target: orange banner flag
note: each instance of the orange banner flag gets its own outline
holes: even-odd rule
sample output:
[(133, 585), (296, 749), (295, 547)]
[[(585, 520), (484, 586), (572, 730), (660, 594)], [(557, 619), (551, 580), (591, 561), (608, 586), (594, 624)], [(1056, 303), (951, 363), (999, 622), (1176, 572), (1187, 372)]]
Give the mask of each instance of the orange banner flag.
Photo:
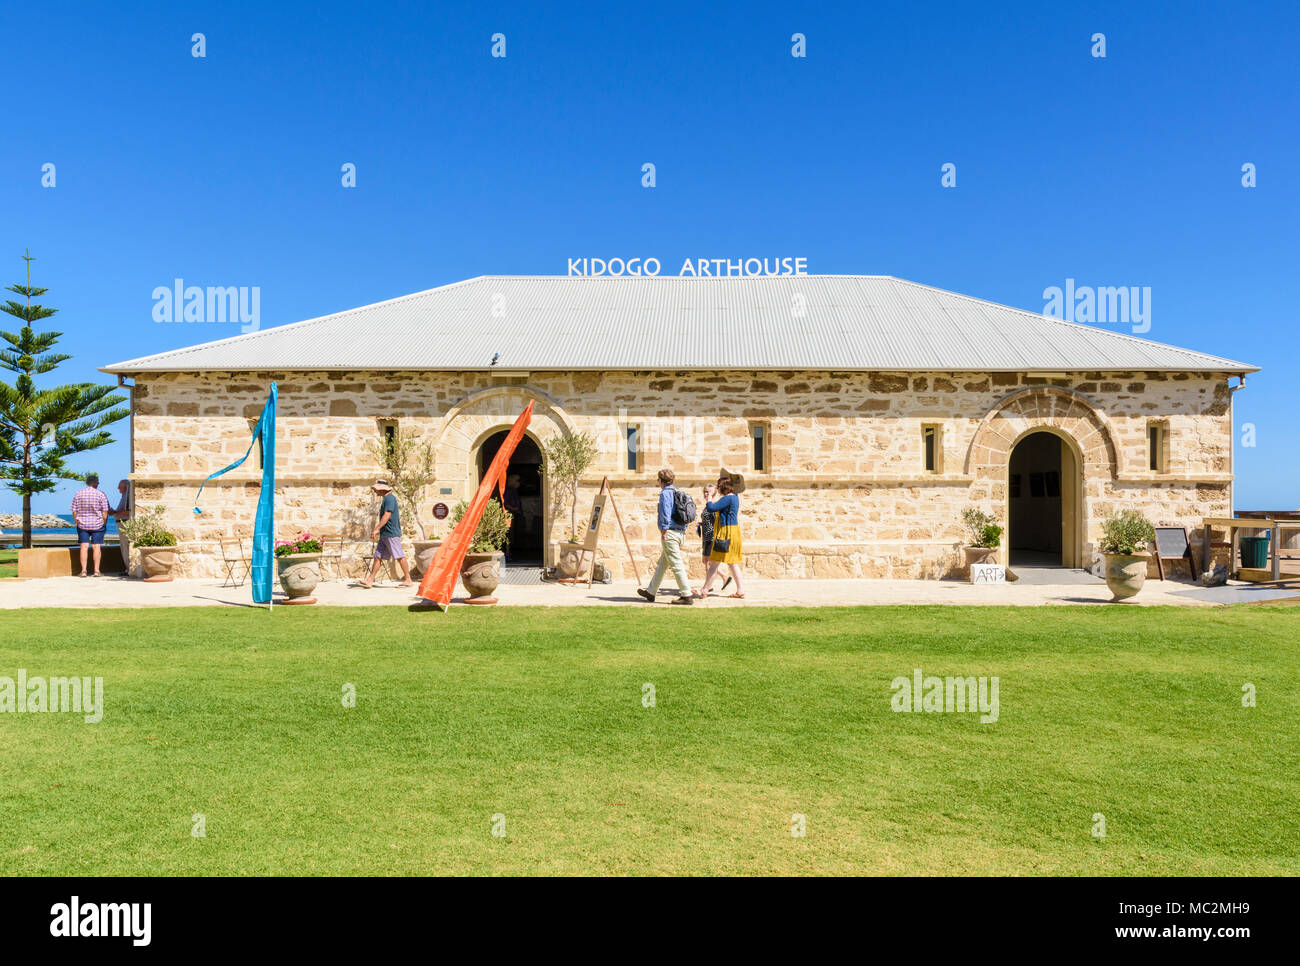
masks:
[(494, 490), (499, 488), (503, 498), (506, 469), (510, 459), (531, 420), (533, 405), (531, 400), (516, 421), (494, 457), (464, 515), (447, 539), (442, 542), (422, 580), (417, 595), (445, 611), (449, 605), (464, 558), (470, 547), (481, 516)]

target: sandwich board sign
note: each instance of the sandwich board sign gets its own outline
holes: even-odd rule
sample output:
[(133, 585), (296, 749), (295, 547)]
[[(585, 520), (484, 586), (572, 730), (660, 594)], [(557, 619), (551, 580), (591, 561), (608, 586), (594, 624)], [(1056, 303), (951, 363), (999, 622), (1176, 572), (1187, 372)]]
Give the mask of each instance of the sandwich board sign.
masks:
[(1158, 572), (1161, 580), (1165, 580), (1165, 561), (1188, 559), (1189, 575), (1192, 567), (1189, 535), (1185, 527), (1154, 527), (1155, 539), (1154, 543)]

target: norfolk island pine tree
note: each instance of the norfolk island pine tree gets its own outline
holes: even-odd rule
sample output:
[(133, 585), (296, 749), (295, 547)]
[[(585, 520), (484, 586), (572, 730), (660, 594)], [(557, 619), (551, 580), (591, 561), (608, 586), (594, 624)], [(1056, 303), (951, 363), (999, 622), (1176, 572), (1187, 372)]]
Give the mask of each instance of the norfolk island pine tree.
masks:
[(0, 331), (5, 347), (0, 348), (0, 367), (17, 375), (12, 386), (0, 379), (0, 481), (22, 498), (22, 548), (31, 548), (31, 496), (36, 493), (52, 491), (60, 481), (80, 479), (66, 466), (67, 457), (102, 447), (113, 440), (106, 427), (130, 414), (119, 405), (127, 400), (111, 386), (77, 383), (38, 389), (33, 378), (50, 372), (72, 356), (52, 351), (62, 332), (35, 332), (31, 325), (58, 312), (31, 301), (49, 290), (31, 285), (30, 264), (33, 258), (28, 251), (23, 257), (27, 264), (27, 283), (8, 286), (6, 290), (22, 297), (25, 301), (8, 300), (0, 305), (0, 310), (23, 321), (19, 332)]

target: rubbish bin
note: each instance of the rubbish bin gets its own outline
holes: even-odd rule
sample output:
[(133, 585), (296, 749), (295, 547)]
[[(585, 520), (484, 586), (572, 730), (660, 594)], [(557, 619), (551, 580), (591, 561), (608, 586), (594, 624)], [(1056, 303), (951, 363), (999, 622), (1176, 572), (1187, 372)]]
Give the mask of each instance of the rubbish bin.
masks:
[(1255, 569), (1265, 569), (1268, 565), (1268, 550), (1270, 534), (1266, 533), (1262, 536), (1240, 537), (1240, 560), (1242, 568)]

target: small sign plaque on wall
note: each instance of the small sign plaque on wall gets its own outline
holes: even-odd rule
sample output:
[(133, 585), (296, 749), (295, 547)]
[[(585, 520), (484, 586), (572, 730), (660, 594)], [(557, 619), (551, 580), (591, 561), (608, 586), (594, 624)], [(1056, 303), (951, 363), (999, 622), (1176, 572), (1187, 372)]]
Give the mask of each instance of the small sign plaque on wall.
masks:
[(1006, 570), (1003, 565), (982, 563), (975, 563), (970, 565), (970, 583), (975, 584), (1006, 584)]
[(439, 502), (433, 506), (433, 514), (436, 519), (440, 520), (445, 519), (448, 515), (448, 508), (445, 503)]

